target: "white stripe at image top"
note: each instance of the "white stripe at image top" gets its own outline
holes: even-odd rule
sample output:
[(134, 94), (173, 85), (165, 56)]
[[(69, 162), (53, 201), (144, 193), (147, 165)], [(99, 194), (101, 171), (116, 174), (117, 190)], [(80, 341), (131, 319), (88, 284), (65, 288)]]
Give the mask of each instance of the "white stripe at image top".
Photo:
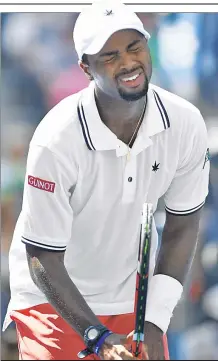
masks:
[[(196, 5), (203, 4), (207, 5), (212, 4), (217, 5), (217, 0), (210, 0), (207, 2), (204, 0), (191, 0), (187, 1), (187, 0), (182, 1), (176, 0), (161, 0), (151, 1), (151, 0), (146, 2), (145, 0), (120, 0), (127, 5), (132, 6), (145, 5), (143, 6), (150, 5), (156, 5), (154, 4), (163, 5), (168, 5), (175, 4), (179, 6), (180, 5)], [(66, 4), (78, 6), (82, 6), (80, 8), (91, 5), (94, 1), (103, 1), (101, 0), (74, 0), (76, 1), (68, 0), (63, 0), (62, 2), (59, 0), (35, 0), (31, 1), (23, 0), (10, 0), (12, 1), (5, 0), (1, 0), (0, 5), (3, 4), (9, 5), (11, 4), (15, 4), (19, 5), (24, 4), (30, 5), (35, 4), (40, 4), (44, 5), (51, 4), (49, 5), (62, 4)]]
[[(189, 12), (200, 12), (204, 13), (211, 12), (218, 12), (218, 7), (217, 0), (211, 0), (207, 3), (203, 0), (196, 0), (184, 1), (162, 0), (146, 2), (141, 0), (123, 0), (124, 3), (131, 7), (133, 11), (138, 12), (166, 13)], [(62, 13), (67, 12), (80, 12), (83, 8), (92, 4), (92, 1), (88, 0), (79, 0), (75, 1), (69, 0), (63, 0), (62, 2), (59, 0), (33, 0), (32, 2), (25, 0), (20, 1), (16, 0), (9, 1), (7, 0), (0, 0), (0, 11), (3, 12), (58, 12)]]

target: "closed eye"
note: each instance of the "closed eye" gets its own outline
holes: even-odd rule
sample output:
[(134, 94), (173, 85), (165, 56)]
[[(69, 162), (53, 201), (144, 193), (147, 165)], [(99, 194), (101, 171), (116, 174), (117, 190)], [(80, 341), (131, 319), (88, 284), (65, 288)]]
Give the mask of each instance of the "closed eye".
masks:
[(139, 51), (142, 47), (141, 41), (140, 40), (136, 40), (134, 41), (128, 45), (127, 50), (131, 52), (135, 52)]
[(117, 55), (114, 55), (108, 58), (105, 58), (104, 61), (105, 62), (107, 63), (112, 61), (116, 59)]
[(139, 47), (134, 47), (128, 50), (131, 52), (136, 52), (140, 51), (141, 48)]
[(109, 62), (113, 60), (117, 57), (118, 53), (117, 51), (114, 51), (110, 52), (102, 53), (99, 58), (102, 60), (104, 61), (102, 62)]

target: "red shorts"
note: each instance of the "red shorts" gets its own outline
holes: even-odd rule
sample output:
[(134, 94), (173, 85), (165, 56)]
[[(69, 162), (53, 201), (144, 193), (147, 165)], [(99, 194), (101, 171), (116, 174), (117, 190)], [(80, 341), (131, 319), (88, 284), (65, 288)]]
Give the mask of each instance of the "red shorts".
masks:
[[(78, 334), (74, 332), (70, 325), (59, 316), (51, 305), (46, 303), (22, 310), (11, 312), (11, 318), (15, 321), (17, 330), (19, 354), (19, 360), (78, 360), (77, 353), (86, 347)], [(106, 316), (98, 316), (99, 320), (112, 331), (119, 334), (129, 334), (134, 328), (134, 314), (122, 314), (124, 315)], [(164, 339), (165, 359), (169, 359), (168, 346), (166, 336)], [(85, 360), (100, 360), (97, 356), (93, 355), (86, 358)]]

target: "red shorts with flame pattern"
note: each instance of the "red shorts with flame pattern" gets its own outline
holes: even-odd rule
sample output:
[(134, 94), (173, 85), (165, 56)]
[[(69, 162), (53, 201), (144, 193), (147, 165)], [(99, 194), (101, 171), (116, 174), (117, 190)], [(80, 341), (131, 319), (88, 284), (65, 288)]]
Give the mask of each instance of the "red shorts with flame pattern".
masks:
[[(19, 360), (79, 360), (77, 356), (78, 352), (85, 348), (83, 341), (80, 337), (70, 326), (70, 325), (59, 316), (51, 305), (46, 303), (29, 308), (17, 311), (13, 311), (11, 314), (11, 318), (15, 321), (17, 330), (19, 354)], [(133, 313), (131, 314), (126, 314), (110, 316), (97, 316), (102, 324), (115, 333), (122, 334), (128, 334), (133, 331), (135, 318)], [(165, 335), (163, 339), (165, 354), (165, 359), (169, 360), (169, 355), (167, 341)], [(91, 355), (85, 359), (88, 360), (100, 360), (96, 355)]]

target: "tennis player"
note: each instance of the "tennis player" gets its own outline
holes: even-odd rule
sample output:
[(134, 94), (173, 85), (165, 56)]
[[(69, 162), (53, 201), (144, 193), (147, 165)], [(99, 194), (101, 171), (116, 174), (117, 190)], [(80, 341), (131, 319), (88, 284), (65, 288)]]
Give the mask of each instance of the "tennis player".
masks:
[(91, 81), (89, 86), (80, 92), (66, 98), (49, 111), (36, 130), (30, 144), (27, 165), (22, 210), (17, 223), (10, 251), (10, 275), (11, 297), (4, 328), (12, 320), (16, 322), (20, 360), (67, 360), (78, 359), (78, 353), (88, 347), (93, 353), (86, 359), (124, 360), (133, 358), (129, 344), (134, 326), (134, 299), (139, 240), (139, 229), (142, 206), (144, 202), (152, 203), (155, 211), (159, 198), (164, 197), (166, 208), (166, 218), (160, 250), (157, 254), (158, 241), (156, 228), (154, 224), (151, 250), (148, 301), (144, 326), (145, 342), (150, 360), (161, 360), (169, 358), (167, 349), (166, 334), (174, 310), (182, 295), (184, 281), (193, 258), (198, 236), (200, 216), (208, 191), (208, 176), (209, 170), (207, 136), (204, 120), (196, 107), (177, 96), (151, 84), (152, 66), (148, 43), (149, 36), (138, 17), (128, 7), (116, 0), (102, 1), (95, 3), (81, 13), (75, 25), (74, 40), (80, 67)]

